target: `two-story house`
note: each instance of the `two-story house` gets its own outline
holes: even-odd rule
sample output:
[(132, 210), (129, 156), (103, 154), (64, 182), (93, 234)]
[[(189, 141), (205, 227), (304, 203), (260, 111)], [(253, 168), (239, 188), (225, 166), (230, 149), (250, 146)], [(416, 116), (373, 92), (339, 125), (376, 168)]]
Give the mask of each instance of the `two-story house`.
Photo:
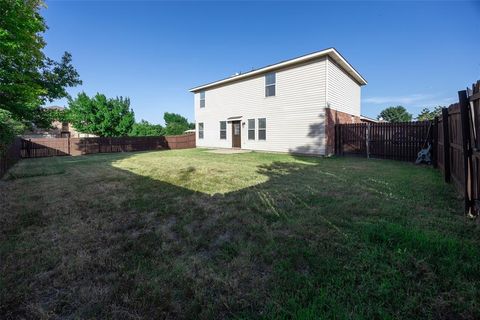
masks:
[(360, 122), (360, 108), (361, 86), (368, 83), (334, 48), (330, 48), (224, 79), (195, 87), (190, 90), (194, 95), (197, 147), (231, 148), (323, 155), (333, 153), (334, 123), (343, 123)]

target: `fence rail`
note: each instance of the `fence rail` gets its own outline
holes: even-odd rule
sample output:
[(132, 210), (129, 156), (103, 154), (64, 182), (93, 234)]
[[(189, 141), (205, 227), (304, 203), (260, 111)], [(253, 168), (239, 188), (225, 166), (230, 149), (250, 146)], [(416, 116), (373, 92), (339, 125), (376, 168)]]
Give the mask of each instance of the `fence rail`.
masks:
[(421, 122), (382, 123), (336, 124), (336, 139), (335, 137), (336, 154), (343, 155), (355, 155), (369, 157), (389, 159), (405, 161), (412, 161), (416, 160), (418, 152), (432, 142), (433, 124), (429, 121), (423, 121)]

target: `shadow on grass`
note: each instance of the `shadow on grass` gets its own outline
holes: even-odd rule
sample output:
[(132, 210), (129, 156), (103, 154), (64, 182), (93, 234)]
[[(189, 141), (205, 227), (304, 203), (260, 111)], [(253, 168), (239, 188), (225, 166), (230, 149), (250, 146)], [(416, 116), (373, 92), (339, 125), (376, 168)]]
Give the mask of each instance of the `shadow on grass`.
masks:
[[(118, 168), (118, 162), (140, 154), (132, 154), (98, 155), (41, 163), (58, 172), (43, 180), (40, 175), (23, 180), (19, 175), (2, 188), (0, 251), (2, 261), (0, 283), (0, 313), (9, 318), (27, 317), (134, 318), (219, 318), (240, 317), (295, 318), (338, 317), (381, 318), (386, 317), (413, 318), (453, 316), (464, 318), (479, 316), (475, 298), (479, 292), (479, 250), (474, 228), (469, 228), (452, 214), (459, 205), (435, 173), (387, 161), (373, 165), (365, 160), (323, 159), (296, 157), (297, 161), (271, 161), (257, 165), (255, 171), (266, 178), (265, 182), (227, 193), (210, 195)], [(198, 173), (196, 167), (188, 166), (179, 172), (182, 182)], [(36, 194), (25, 193), (25, 187), (36, 183)], [(246, 161), (254, 154), (239, 155)]]

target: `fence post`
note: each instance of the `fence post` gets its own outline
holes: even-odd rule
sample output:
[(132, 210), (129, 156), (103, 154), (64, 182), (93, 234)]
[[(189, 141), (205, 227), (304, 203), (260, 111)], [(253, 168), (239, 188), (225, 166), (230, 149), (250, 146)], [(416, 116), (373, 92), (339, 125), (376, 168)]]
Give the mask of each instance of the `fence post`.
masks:
[(366, 153), (367, 159), (369, 159), (369, 155), (370, 153), (369, 149), (370, 141), (370, 123), (367, 123), (366, 128)]
[(450, 181), (451, 176), (450, 165), (450, 146), (449, 125), (448, 121), (449, 119), (449, 115), (448, 108), (442, 108), (442, 120), (443, 128), (444, 142), (443, 146), (444, 148), (444, 166), (445, 182), (449, 183)]
[(463, 90), (458, 92), (460, 109), (461, 116), (462, 132), (463, 151), (464, 169), (464, 187), (465, 209), (466, 214), (472, 214), (472, 190), (471, 186), (472, 174), (471, 176), (472, 163), (471, 154), (472, 156), (470, 141), (470, 133), (469, 110), (469, 100), (466, 92), (467, 91)]
[(438, 122), (438, 117), (437, 115), (434, 119), (434, 122), (432, 128), (432, 164), (434, 168), (437, 168), (438, 166), (438, 126), (439, 120)]

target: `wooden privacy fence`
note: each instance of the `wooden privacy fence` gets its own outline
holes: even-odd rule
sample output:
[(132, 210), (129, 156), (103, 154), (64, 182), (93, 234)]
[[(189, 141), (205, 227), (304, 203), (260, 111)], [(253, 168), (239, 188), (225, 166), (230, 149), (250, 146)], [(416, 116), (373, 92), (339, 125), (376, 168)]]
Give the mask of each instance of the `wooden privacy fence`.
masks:
[(467, 214), (477, 216), (480, 212), (480, 80), (470, 89), (458, 92), (459, 102), (451, 105), (447, 108), (442, 109), (442, 116), (435, 119), (436, 161), (434, 165), (439, 168), (444, 175), (446, 182), (452, 182), (458, 191), (464, 195), (465, 203), (465, 210)]
[(427, 143), (431, 143), (433, 130), (433, 123), (429, 121), (423, 121), (421, 122), (382, 123), (337, 124), (335, 130), (335, 153), (339, 155), (355, 155), (369, 157), (389, 159), (405, 161), (415, 161), (418, 153), (421, 149), (427, 146)]
[(185, 134), (186, 135), (170, 136), (136, 137), (117, 137), (107, 138), (103, 137), (87, 138), (39, 138), (24, 140), (21, 141), (21, 158), (31, 158), (70, 155), (74, 156), (87, 154), (140, 151), (170, 149), (178, 149), (193, 148), (196, 146), (195, 139), (195, 133)]

